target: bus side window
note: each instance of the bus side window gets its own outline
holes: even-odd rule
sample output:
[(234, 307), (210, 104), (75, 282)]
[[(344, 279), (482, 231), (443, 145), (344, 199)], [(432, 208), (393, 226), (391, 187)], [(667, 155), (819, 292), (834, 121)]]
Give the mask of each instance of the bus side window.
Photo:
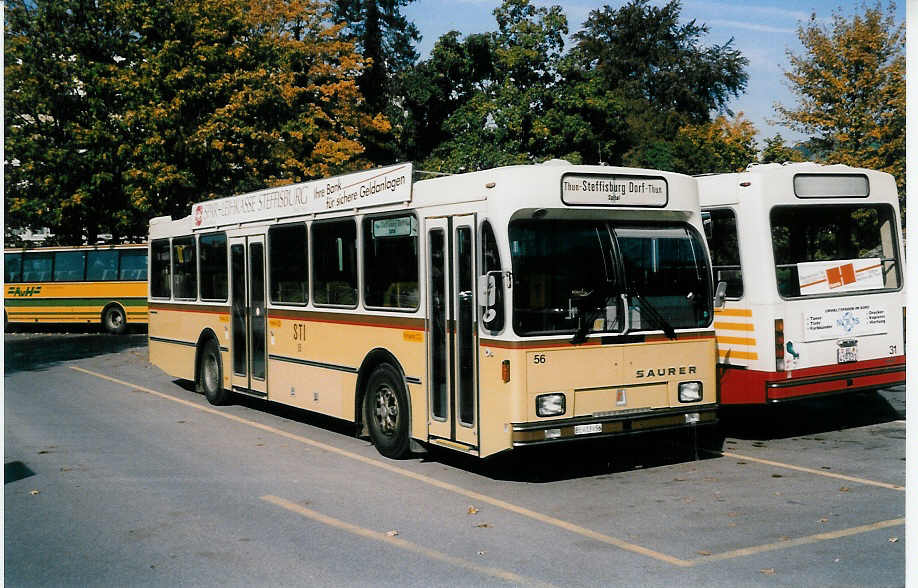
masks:
[(7, 253), (4, 255), (5, 277), (5, 283), (11, 283), (20, 282), (22, 277), (22, 253)]
[(147, 277), (147, 253), (143, 250), (128, 250), (120, 252), (119, 280), (130, 281), (146, 281)]
[(726, 298), (741, 298), (743, 294), (743, 285), (736, 218), (735, 212), (731, 209), (714, 209), (709, 211), (711, 220), (711, 237), (707, 239), (712, 259), (714, 283), (723, 282), (727, 283)]
[(227, 301), (228, 296), (227, 245), (227, 241), (225, 233), (202, 235), (199, 239), (200, 284), (201, 300)]
[(268, 231), (268, 251), (270, 275), (270, 300), (275, 303), (304, 304), (308, 302), (308, 262), (307, 227), (302, 223), (270, 227)]
[(80, 251), (55, 252), (54, 269), (53, 281), (65, 281), (70, 282), (83, 281), (86, 263), (85, 253)]
[(416, 310), (419, 304), (418, 283), (419, 278), (418, 251), (418, 221), (413, 215), (393, 217), (366, 217), (363, 222), (364, 236), (363, 240), (364, 272), (364, 301), (367, 306)]
[[(499, 251), (493, 229), (488, 221), (484, 221), (481, 226), (481, 257), (482, 261), (480, 265), (482, 274), (486, 275), (490, 272), (500, 272), (502, 269)], [(502, 275), (495, 275), (495, 304), (491, 308), (494, 312), (493, 317), (489, 321), (482, 320), (483, 327), (494, 333), (500, 332), (504, 327), (504, 281)]]
[(313, 300), (318, 304), (356, 307), (358, 293), (357, 280), (356, 226), (354, 220), (337, 221), (319, 222), (312, 224), (313, 272)]
[(50, 281), (52, 277), (53, 257), (51, 253), (25, 253), (22, 262), (22, 282), (39, 282)]
[(118, 271), (118, 251), (114, 250), (102, 250), (100, 251), (90, 251), (87, 256), (87, 260), (86, 281), (113, 281), (117, 279)]
[(171, 293), (170, 245), (168, 239), (152, 241), (150, 251), (150, 293), (153, 298), (169, 298)]
[(173, 293), (175, 298), (192, 300), (197, 298), (197, 285), (195, 244), (194, 237), (173, 238), (172, 246), (173, 262)]

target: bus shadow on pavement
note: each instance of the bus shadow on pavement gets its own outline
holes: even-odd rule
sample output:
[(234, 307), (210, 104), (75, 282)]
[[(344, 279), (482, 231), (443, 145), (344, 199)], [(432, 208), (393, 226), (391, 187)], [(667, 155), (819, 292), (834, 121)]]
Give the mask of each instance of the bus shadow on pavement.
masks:
[[(404, 461), (419, 460), (423, 462), (434, 462), (498, 480), (539, 483), (605, 475), (620, 472), (658, 467), (719, 457), (723, 440), (716, 434), (704, 434), (688, 429), (591, 440), (579, 440), (562, 444), (520, 448), (483, 459), (430, 445), (426, 447), (427, 451), (406, 457)], [(357, 436), (354, 423), (321, 414), (244, 395), (232, 394), (228, 403), (353, 438)], [(192, 393), (196, 393), (194, 382), (175, 378), (174, 384)]]
[[(795, 401), (784, 404), (732, 407), (723, 405), (719, 410), (720, 426), (727, 437), (748, 440), (767, 440), (788, 438), (892, 422), (905, 418), (904, 401), (904, 386), (901, 391), (877, 391), (849, 393)], [(899, 394), (902, 399), (901, 403), (896, 400)]]
[(35, 332), (12, 334), (4, 334), (4, 374), (8, 375), (20, 372), (45, 370), (60, 363), (113, 353), (117, 353), (132, 348), (147, 347), (147, 336), (145, 331), (131, 330), (122, 335), (111, 335), (74, 329), (64, 333), (58, 325), (52, 332)]
[(522, 448), (480, 460), (439, 449), (432, 450), (428, 458), (497, 480), (531, 483), (548, 483), (581, 478), (599, 477), (636, 470), (655, 468), (719, 457), (721, 447), (708, 446), (717, 443), (708, 435), (700, 436), (693, 430), (660, 432), (592, 440), (575, 441), (559, 445)]

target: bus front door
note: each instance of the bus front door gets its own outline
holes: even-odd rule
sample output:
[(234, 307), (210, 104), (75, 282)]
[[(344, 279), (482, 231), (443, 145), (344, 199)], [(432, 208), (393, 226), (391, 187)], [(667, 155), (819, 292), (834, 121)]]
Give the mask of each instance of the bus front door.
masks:
[(265, 266), (264, 235), (232, 238), (230, 242), (232, 311), (231, 321), (232, 331), (232, 389), (237, 392), (262, 397), (267, 397), (266, 376), (266, 339)]
[(432, 439), (461, 444), (463, 448), (473, 450), (478, 447), (477, 316), (475, 278), (475, 215), (457, 216), (426, 219), (427, 256), (427, 337), (429, 408), (429, 434)]

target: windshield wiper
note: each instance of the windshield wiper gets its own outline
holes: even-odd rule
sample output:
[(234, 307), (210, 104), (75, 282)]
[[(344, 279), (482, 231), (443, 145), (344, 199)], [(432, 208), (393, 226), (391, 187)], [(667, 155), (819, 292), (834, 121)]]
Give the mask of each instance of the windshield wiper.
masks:
[(677, 338), (675, 330), (669, 321), (641, 294), (633, 288), (629, 293), (631, 297), (639, 303), (641, 310), (641, 316), (645, 315), (660, 328), (668, 338), (674, 340)]

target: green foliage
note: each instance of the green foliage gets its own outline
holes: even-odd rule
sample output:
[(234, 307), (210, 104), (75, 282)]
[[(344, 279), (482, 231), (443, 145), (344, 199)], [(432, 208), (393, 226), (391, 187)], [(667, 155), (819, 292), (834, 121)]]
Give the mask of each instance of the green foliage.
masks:
[(798, 28), (798, 36), (805, 50), (800, 56), (788, 51), (790, 70), (784, 73), (796, 98), (796, 106), (774, 105), (781, 122), (791, 128), (811, 135), (808, 146), (816, 157), (828, 163), (841, 163), (885, 171), (894, 175), (897, 181), (904, 215), (905, 149), (905, 84), (904, 25), (896, 22), (893, 3), (884, 11), (878, 3), (872, 6), (862, 5), (861, 12), (848, 19), (836, 12), (830, 25), (823, 25), (813, 16)]
[(764, 164), (771, 163), (798, 162), (806, 161), (804, 154), (798, 147), (788, 147), (785, 143), (783, 138), (779, 133), (773, 137), (765, 139), (765, 147), (760, 155), (759, 162)]
[(74, 1), (18, 0), (7, 11), (6, 191), (8, 198), (7, 225), (49, 227), (78, 243), (84, 226), (91, 242), (100, 231), (121, 235), (144, 235), (149, 217), (164, 214), (184, 216), (193, 201), (369, 167), (364, 145), (368, 135), (384, 136), (391, 128), (383, 116), (368, 114), (356, 82), (366, 62), (328, 19), (325, 4), (315, 0), (179, 0), (163, 4), (148, 0), (100, 0), (90, 4)]
[(6, 6), (5, 85), (5, 162), (6, 226), (51, 227), (61, 240), (80, 243), (84, 233), (92, 241), (103, 231), (129, 236), (145, 234), (146, 219), (132, 210), (123, 191), (123, 174), (131, 165), (121, 146), (129, 140), (119, 116), (128, 99), (116, 81), (125, 70), (132, 55), (131, 39), (123, 25), (122, 14), (113, 1), (101, 0), (90, 5), (74, 0), (14, 0)]
[[(678, 0), (673, 0), (660, 7), (651, 6), (648, 0), (632, 0), (617, 10), (607, 6), (591, 12), (581, 31), (574, 35), (576, 43), (570, 54), (565, 74), (574, 86), (583, 87), (578, 92), (592, 98), (582, 102), (583, 106), (578, 113), (587, 123), (588, 133), (582, 137), (596, 145), (578, 145), (588, 161), (595, 161), (597, 152), (602, 160), (615, 164), (671, 164), (673, 147), (666, 147), (685, 125), (709, 123), (713, 112), (725, 111), (728, 100), (744, 91), (748, 76), (745, 69), (749, 61), (732, 47), (732, 39), (721, 45), (704, 46), (702, 40), (709, 30), (693, 20), (685, 24), (679, 24), (681, 5)], [(672, 169), (671, 165), (663, 165), (662, 169)]]
[[(494, 11), (499, 30), (490, 34), (472, 36), (460, 42), (457, 33), (450, 33), (440, 39), (430, 60), (419, 68), (424, 74), (442, 67), (441, 74), (426, 82), (422, 76), (411, 76), (406, 106), (411, 122), (419, 127), (422, 142), (407, 146), (424, 159), (421, 168), (448, 172), (469, 171), (500, 165), (538, 161), (555, 156), (579, 157), (564, 150), (565, 114), (559, 105), (564, 86), (558, 73), (567, 31), (567, 21), (560, 7), (537, 8), (527, 0), (507, 0)], [(429, 112), (424, 104), (423, 96), (435, 97), (438, 112), (446, 116), (440, 119), (426, 116)], [(433, 146), (429, 152), (421, 151), (425, 146)]]

